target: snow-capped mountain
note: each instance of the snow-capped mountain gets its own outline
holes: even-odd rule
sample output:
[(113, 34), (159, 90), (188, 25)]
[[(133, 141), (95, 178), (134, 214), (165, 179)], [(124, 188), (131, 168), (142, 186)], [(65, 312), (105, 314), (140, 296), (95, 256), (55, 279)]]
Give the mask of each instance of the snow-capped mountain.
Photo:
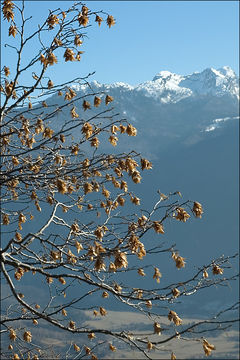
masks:
[[(138, 152), (143, 153), (151, 159), (156, 159), (161, 152), (181, 144), (185, 146), (190, 146), (209, 137), (217, 136), (227, 126), (238, 121), (239, 117), (239, 88), (237, 76), (230, 67), (226, 66), (219, 69), (208, 68), (200, 72), (195, 72), (189, 75), (180, 75), (165, 71), (161, 71), (149, 81), (134, 86), (121, 82), (110, 84), (102, 84), (96, 81), (84, 84), (74, 83), (70, 86), (77, 92), (77, 96), (91, 94), (97, 92), (100, 97), (109, 94), (115, 99), (108, 107), (114, 106), (113, 114), (119, 113), (121, 117), (126, 119), (137, 128), (138, 136), (130, 139), (121, 135), (118, 144), (117, 151), (130, 151), (134, 149)], [(92, 104), (90, 110), (83, 112), (82, 103), (78, 101), (75, 105), (77, 113), (82, 117), (86, 119), (94, 114), (107, 108), (103, 102), (97, 110)], [(56, 95), (46, 100), (50, 104), (60, 104), (64, 99)], [(64, 120), (69, 114), (69, 108), (58, 114), (58, 118)], [(110, 144), (103, 143), (104, 151), (114, 151)], [(92, 96), (87, 99), (92, 102)]]
[[(228, 95), (239, 98), (239, 86), (237, 77), (233, 70), (229, 66), (225, 66), (219, 69), (208, 68), (201, 72), (195, 72), (192, 74), (184, 76), (169, 72), (170, 71), (161, 71), (154, 77), (152, 81), (148, 81), (135, 86), (133, 86), (120, 82), (109, 85), (104, 85), (95, 81), (90, 84), (93, 89), (103, 89), (107, 90), (118, 89), (122, 91), (131, 91), (141, 92), (147, 96), (152, 97), (159, 100), (163, 103), (175, 103), (189, 97), (192, 97), (209, 95), (221, 97), (221, 96)], [(84, 91), (88, 90), (88, 86), (82, 85), (76, 85), (74, 89)]]
[[(195, 72), (189, 75), (180, 75), (165, 71), (161, 71), (151, 80), (135, 86), (120, 82), (112, 84), (104, 84), (94, 81), (89, 84), (72, 84), (73, 88), (80, 94), (96, 92), (104, 94), (108, 93), (115, 98), (112, 104), (115, 108), (115, 112), (119, 112), (123, 116), (137, 128), (139, 136), (131, 140), (130, 146), (129, 139), (125, 138), (119, 142), (118, 150), (129, 149), (131, 145), (135, 151), (144, 152), (152, 158), (158, 157), (159, 152), (167, 149), (178, 143), (189, 145), (199, 142), (207, 136), (216, 136), (226, 125), (239, 120), (239, 88), (237, 76), (230, 67), (226, 66), (219, 69), (208, 68), (200, 72)], [(78, 111), (82, 112), (80, 103)], [(94, 107), (88, 111), (95, 112)], [(218, 121), (218, 119), (225, 119), (225, 121)]]

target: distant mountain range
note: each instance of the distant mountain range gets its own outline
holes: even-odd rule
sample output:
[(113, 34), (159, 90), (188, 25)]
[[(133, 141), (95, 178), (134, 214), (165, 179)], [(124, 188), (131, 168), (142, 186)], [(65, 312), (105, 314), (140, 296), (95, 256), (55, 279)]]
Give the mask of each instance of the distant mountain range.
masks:
[[(228, 95), (239, 98), (239, 86), (237, 77), (234, 71), (229, 66), (225, 66), (218, 69), (208, 68), (201, 72), (195, 72), (189, 75), (184, 76), (169, 72), (170, 71), (161, 71), (154, 77), (152, 81), (148, 81), (135, 86), (133, 86), (120, 82), (108, 85), (101, 84), (96, 81), (91, 82), (91, 86), (94, 90), (101, 89), (107, 90), (118, 89), (123, 92), (138, 92), (142, 93), (146, 96), (154, 98), (158, 100), (163, 104), (176, 103), (186, 98), (193, 98), (208, 95), (222, 97), (220, 96)], [(84, 91), (88, 90), (88, 86), (78, 85), (74, 87), (78, 91)]]
[[(77, 95), (94, 93), (108, 93), (114, 97), (114, 102), (109, 106), (114, 105), (114, 112), (125, 118), (137, 128), (139, 135), (135, 138), (122, 137), (116, 151), (126, 151), (134, 149), (146, 155), (152, 159), (157, 159), (159, 152), (174, 147), (180, 143), (189, 146), (203, 140), (207, 137), (217, 136), (229, 123), (236, 122), (239, 118), (239, 79), (230, 67), (226, 66), (219, 69), (208, 68), (203, 71), (184, 76), (175, 74), (168, 71), (161, 71), (150, 81), (134, 86), (119, 82), (112, 84), (101, 84), (96, 81), (86, 84), (72, 84), (72, 88), (76, 91)], [(102, 105), (97, 109), (93, 107), (84, 114), (79, 101), (75, 106), (81, 117), (88, 116), (106, 107)], [(47, 99), (47, 103), (56, 103), (60, 105), (61, 99), (56, 95)], [(61, 113), (58, 117), (65, 119), (69, 114), (68, 110)], [(104, 150), (113, 150), (110, 144), (104, 144)]]

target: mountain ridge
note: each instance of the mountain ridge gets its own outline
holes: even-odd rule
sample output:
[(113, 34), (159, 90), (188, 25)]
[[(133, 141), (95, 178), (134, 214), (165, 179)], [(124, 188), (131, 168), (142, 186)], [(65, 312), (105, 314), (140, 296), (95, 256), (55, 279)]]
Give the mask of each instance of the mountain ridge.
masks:
[[(83, 84), (74, 83), (70, 85), (80, 97), (85, 95), (97, 93), (103, 100), (107, 93), (114, 98), (109, 116), (119, 113), (121, 118), (128, 121), (137, 128), (138, 136), (130, 139), (123, 136), (119, 137), (117, 151), (129, 151), (134, 150), (146, 156), (151, 160), (158, 157), (161, 152), (170, 149), (179, 143), (189, 146), (197, 143), (208, 137), (218, 136), (228, 126), (233, 122), (237, 122), (239, 118), (238, 78), (230, 67), (226, 66), (217, 70), (210, 68), (186, 76), (174, 74), (167, 71), (160, 72), (150, 81), (134, 86), (121, 82), (110, 84), (101, 84), (96, 81)], [(104, 100), (97, 109), (90, 103), (91, 108), (85, 113), (82, 108), (82, 103), (77, 101), (74, 105), (79, 116), (87, 121), (88, 117), (94, 116), (103, 109), (110, 109), (111, 105), (105, 106)], [(58, 115), (56, 126), (69, 116), (69, 107), (65, 107)], [(62, 104), (64, 100), (56, 94), (46, 100), (48, 104)], [(115, 151), (110, 143), (104, 143), (99, 139), (104, 151)], [(187, 84), (189, 88), (181, 86)]]
[[(93, 90), (106, 90), (119, 89), (120, 91), (131, 92), (135, 91), (144, 93), (145, 96), (152, 97), (158, 100), (162, 103), (175, 103), (190, 97), (210, 95), (220, 97), (226, 95), (239, 99), (239, 79), (233, 70), (228, 66), (224, 66), (218, 69), (211, 68), (207, 68), (201, 72), (197, 72), (187, 75), (181, 75), (173, 73), (169, 71), (161, 71), (150, 80), (134, 86), (122, 82), (118, 82), (111, 84), (102, 84), (96, 81), (92, 81), (90, 85)], [(84, 92), (89, 89), (89, 84), (83, 85), (76, 84), (71, 86), (77, 91), (82, 91)]]

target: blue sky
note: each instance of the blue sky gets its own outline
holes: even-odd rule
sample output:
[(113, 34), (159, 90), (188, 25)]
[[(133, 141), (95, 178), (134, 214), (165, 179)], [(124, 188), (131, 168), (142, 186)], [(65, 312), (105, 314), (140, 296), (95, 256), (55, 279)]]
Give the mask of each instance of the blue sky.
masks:
[[(156, 73), (162, 70), (167, 70), (181, 74), (187, 74), (210, 67), (218, 68), (228, 64), (238, 74), (239, 64), (239, 39), (238, 35), (239, 25), (239, 1), (89, 1), (85, 3), (91, 10), (105, 10), (116, 18), (116, 25), (110, 29), (103, 23), (99, 29), (96, 23), (88, 32), (89, 38), (83, 46), (84, 53), (81, 62), (74, 63), (71, 67), (67, 66), (66, 72), (60, 63), (55, 69), (57, 78), (60, 74), (63, 80), (85, 75), (93, 71), (97, 72), (92, 78), (106, 84), (118, 81), (126, 82), (133, 85), (152, 79)], [(36, 24), (43, 15), (48, 13), (48, 9), (69, 7), (73, 1), (26, 1), (26, 8), (29, 14), (33, 15)]]

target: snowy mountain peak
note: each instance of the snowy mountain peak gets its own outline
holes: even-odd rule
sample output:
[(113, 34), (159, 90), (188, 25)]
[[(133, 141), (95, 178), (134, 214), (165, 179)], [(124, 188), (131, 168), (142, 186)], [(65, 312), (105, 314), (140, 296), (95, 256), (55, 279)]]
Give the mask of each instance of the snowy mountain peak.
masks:
[(229, 67), (226, 66), (217, 70), (213, 68), (208, 68), (201, 72), (185, 76), (185, 79), (180, 82), (178, 86), (186, 87), (192, 90), (195, 95), (206, 95), (208, 94), (216, 96), (221, 96), (227, 94), (239, 97), (239, 88), (237, 79), (236, 75), (233, 70)]
[(163, 70), (165, 71), (161, 71), (153, 78), (153, 82), (161, 79), (173, 79), (173, 78), (182, 80), (183, 79), (188, 78), (194, 76), (194, 77), (198, 77), (199, 79), (207, 77), (219, 77), (224, 78), (222, 77), (232, 78), (236, 78), (236, 75), (234, 71), (228, 66), (224, 66), (218, 69), (211, 68), (207, 68), (200, 72), (197, 71), (191, 74), (187, 75), (179, 75), (175, 73), (173, 73), (169, 71)]
[(168, 79), (178, 77), (180, 76), (181, 78), (181, 75), (178, 75), (169, 71), (160, 71), (153, 79), (153, 81), (156, 81), (162, 79)]
[(236, 77), (236, 73), (228, 66), (224, 66), (221, 68), (217, 69), (217, 71), (219, 71), (222, 75), (234, 78)]
[(208, 95), (217, 96), (230, 95), (239, 98), (239, 87), (237, 77), (234, 71), (229, 66), (225, 66), (219, 69), (207, 68), (201, 72), (197, 72), (187, 75), (180, 75), (166, 71), (161, 71), (150, 81), (144, 83), (137, 86), (137, 90), (145, 91), (147, 96), (153, 96), (160, 99), (162, 103), (171, 102), (177, 102), (186, 97)]

